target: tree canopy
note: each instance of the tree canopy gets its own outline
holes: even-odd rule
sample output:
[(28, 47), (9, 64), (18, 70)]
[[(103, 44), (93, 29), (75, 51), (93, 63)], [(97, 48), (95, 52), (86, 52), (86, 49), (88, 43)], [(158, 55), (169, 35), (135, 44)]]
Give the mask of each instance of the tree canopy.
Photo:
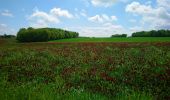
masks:
[(155, 31), (157, 30), (153, 30), (151, 31), (144, 31), (132, 33), (132, 37), (170, 37), (170, 30), (161, 30)]
[(111, 36), (112, 38), (115, 37), (127, 37), (127, 34), (116, 34)]
[(68, 38), (75, 38), (79, 36), (79, 33), (65, 30), (61, 29), (51, 28), (43, 28), (35, 29), (31, 27), (27, 28), (28, 29), (24, 28), (21, 28), (17, 34), (17, 38), (16, 39), (20, 42), (43, 42), (51, 40), (63, 39)]

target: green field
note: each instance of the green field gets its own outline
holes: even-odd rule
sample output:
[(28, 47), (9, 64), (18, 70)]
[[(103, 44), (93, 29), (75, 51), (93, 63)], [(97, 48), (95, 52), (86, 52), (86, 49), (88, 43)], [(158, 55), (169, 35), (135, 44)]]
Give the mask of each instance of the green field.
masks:
[(79, 38), (65, 39), (57, 40), (51, 42), (170, 42), (170, 37), (131, 37), (127, 38)]
[[(126, 42), (120, 43), (120, 41), (112, 42), (103, 42), (105, 40), (115, 40), (110, 38), (105, 39), (93, 38), (94, 39), (82, 38), (62, 40), (58, 40), (61, 42), (51, 42), (23, 43), (19, 43), (14, 39), (0, 39), (0, 99), (3, 100), (168, 100), (170, 97), (170, 42), (163, 42), (163, 40), (168, 40), (168, 38), (159, 38), (162, 42), (156, 42), (154, 37), (154, 42), (137, 42), (137, 40), (134, 42)], [(75, 40), (71, 42), (76, 42), (75, 39), (80, 41), (77, 43), (73, 43), (67, 42), (71, 40)], [(141, 38), (142, 41), (151, 39), (153, 38)], [(126, 40), (125, 38), (116, 38), (117, 41), (121, 39)], [(99, 42), (100, 39), (102, 42)]]

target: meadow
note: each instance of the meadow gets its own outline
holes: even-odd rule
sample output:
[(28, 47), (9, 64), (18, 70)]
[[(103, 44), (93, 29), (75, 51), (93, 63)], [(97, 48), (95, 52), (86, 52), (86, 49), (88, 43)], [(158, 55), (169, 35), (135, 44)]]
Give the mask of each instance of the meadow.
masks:
[(67, 39), (51, 41), (47, 42), (27, 43), (19, 43), (14, 39), (0, 39), (0, 99), (3, 100), (156, 100), (170, 100), (170, 38), (76, 38), (74, 39)]
[(51, 42), (170, 42), (170, 37), (131, 37), (125, 38), (127, 37), (123, 37), (119, 38), (121, 37), (106, 38), (92, 38), (84, 37), (80, 37), (78, 38), (64, 39), (58, 40), (54, 40)]

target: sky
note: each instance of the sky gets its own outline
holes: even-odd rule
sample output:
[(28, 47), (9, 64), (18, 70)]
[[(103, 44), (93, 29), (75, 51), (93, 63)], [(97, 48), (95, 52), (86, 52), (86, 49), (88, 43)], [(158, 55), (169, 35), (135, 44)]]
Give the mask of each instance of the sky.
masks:
[(60, 28), (72, 31), (80, 32), (79, 33), (80, 36), (97, 37), (109, 37), (114, 34), (126, 34), (131, 35), (131, 33), (138, 31), (144, 31), (164, 29), (170, 29), (170, 0), (1, 0), (0, 5), (0, 34), (11, 34), (16, 35), (19, 29), (24, 27), (25, 28), (31, 27), (38, 28), (50, 27), (53, 28)]

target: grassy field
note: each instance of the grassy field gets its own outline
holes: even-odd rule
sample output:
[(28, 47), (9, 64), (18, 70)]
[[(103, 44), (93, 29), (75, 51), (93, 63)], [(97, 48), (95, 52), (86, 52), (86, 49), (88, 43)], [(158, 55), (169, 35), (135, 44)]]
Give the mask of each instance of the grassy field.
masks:
[[(130, 37), (128, 38), (75, 38), (69, 39), (55, 40), (55, 42), (170, 42), (170, 37)], [(54, 42), (53, 40), (52, 42)]]
[[(159, 38), (158, 42), (146, 42), (150, 40), (156, 41), (156, 38), (153, 39), (149, 38), (145, 38), (145, 43), (141, 42), (142, 40), (137, 40), (137, 38), (129, 43), (130, 40), (125, 42), (121, 43), (120, 39), (116, 38), (117, 41), (112, 43), (107, 40), (114, 40), (107, 38), (105, 41), (99, 42), (99, 38), (94, 39), (90, 39), (84, 38), (81, 41), (81, 37), (76, 39), (60, 40), (56, 42), (30, 43), (18, 43), (13, 39), (0, 39), (0, 99), (3, 100), (156, 100), (169, 100), (170, 98), (170, 42), (164, 42), (169, 40), (169, 38)], [(72, 40), (75, 40), (71, 42), (79, 42), (77, 43), (67, 43)]]

